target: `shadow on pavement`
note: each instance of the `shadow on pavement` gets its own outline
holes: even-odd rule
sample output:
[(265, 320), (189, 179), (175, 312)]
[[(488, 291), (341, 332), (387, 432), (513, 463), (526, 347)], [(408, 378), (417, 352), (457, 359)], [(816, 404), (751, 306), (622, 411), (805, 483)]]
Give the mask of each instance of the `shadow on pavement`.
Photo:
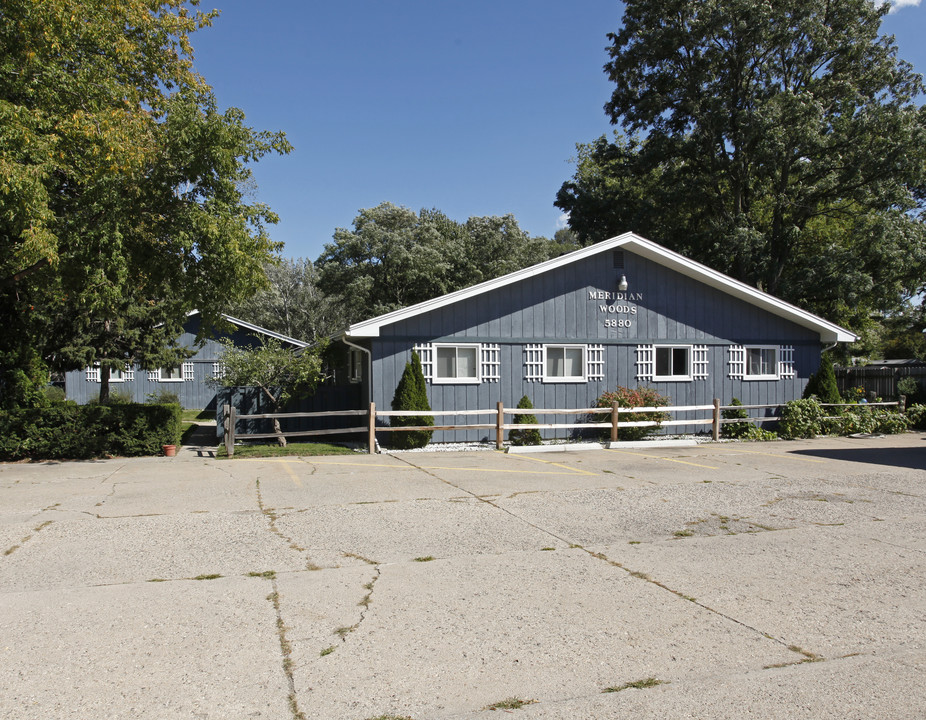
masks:
[(848, 448), (806, 449), (793, 451), (793, 454), (841, 461), (863, 463), (891, 467), (900, 467), (926, 471), (926, 437), (921, 447), (864, 447), (865, 439), (858, 439), (859, 448)]

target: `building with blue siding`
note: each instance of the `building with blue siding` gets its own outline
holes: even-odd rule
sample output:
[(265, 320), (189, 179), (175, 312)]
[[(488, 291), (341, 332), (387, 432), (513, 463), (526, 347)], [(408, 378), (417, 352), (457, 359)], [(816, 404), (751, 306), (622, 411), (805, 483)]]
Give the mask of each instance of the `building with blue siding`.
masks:
[[(389, 409), (399, 379), (414, 349), (420, 355), (433, 411), (493, 409), (498, 401), (511, 408), (526, 394), (537, 408), (591, 408), (600, 395), (619, 386), (649, 386), (670, 397), (673, 405), (705, 405), (718, 397), (724, 405), (736, 397), (745, 404), (777, 404), (799, 398), (825, 347), (856, 340), (854, 333), (629, 232), (517, 272), (350, 326), (340, 338), (349, 348), (348, 380), (362, 385), (362, 397), (382, 409)], [(480, 433), (436, 432), (433, 440), (474, 440)]]
[[(273, 338), (290, 347), (303, 348), (307, 346), (305, 342), (282, 335), (227, 315), (222, 317), (235, 328), (230, 332), (216, 332), (200, 345), (197, 340), (201, 325), (200, 313), (194, 311), (189, 316), (177, 345), (195, 351), (188, 359), (174, 367), (146, 370), (132, 365), (121, 371), (111, 371), (110, 391), (130, 396), (134, 402), (145, 403), (151, 396), (166, 392), (176, 393), (183, 408), (215, 410), (217, 388), (209, 383), (210, 379), (219, 375), (223, 339), (230, 339), (238, 347), (253, 347), (261, 343), (261, 338)], [(100, 387), (100, 367), (89, 367), (65, 373), (65, 392), (68, 399), (84, 404), (99, 397)]]

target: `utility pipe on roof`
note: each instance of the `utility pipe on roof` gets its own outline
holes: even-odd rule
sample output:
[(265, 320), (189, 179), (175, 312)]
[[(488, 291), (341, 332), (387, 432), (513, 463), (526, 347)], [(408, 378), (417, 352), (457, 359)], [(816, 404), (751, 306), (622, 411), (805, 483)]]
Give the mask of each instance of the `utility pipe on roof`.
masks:
[(367, 375), (368, 395), (368, 402), (373, 403), (372, 370), (372, 356), (371, 351), (363, 347), (348, 341), (346, 332), (340, 336), (340, 340), (350, 347), (358, 350), (366, 354), (367, 358), (367, 365), (368, 371)]

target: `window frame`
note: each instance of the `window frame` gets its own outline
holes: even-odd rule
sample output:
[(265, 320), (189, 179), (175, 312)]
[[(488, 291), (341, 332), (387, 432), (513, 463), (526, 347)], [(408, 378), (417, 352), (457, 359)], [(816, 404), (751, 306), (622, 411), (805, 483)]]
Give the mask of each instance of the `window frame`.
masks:
[[(745, 361), (743, 381), (775, 381), (780, 380), (779, 367), (780, 347), (776, 345), (743, 345)], [(771, 365), (773, 369), (773, 373), (759, 374), (750, 374), (750, 351), (772, 351), (774, 354)]]
[[(568, 343), (562, 344), (544, 344), (542, 350), (542, 381), (546, 383), (588, 383), (588, 345), (584, 344)], [(552, 376), (548, 374), (548, 359), (550, 350), (564, 350), (564, 365), (565, 363), (565, 349), (577, 349), (581, 350), (581, 360), (580, 364), (581, 372), (581, 376)]]
[[(482, 343), (433, 343), (432, 371), (431, 384), (479, 384), (483, 382), (482, 373)], [(439, 357), (440, 350), (450, 348), (455, 349), (455, 369), (458, 365), (458, 352), (461, 348), (475, 351), (474, 361), (476, 376), (461, 377), (457, 376), (451, 377), (440, 377), (439, 372)]]
[[(653, 372), (652, 381), (669, 382), (677, 381), (688, 382), (693, 381), (693, 346), (682, 344), (665, 344), (663, 345), (653, 345)], [(673, 374), (663, 375), (658, 374), (659, 361), (658, 357), (661, 350), (668, 351), (672, 367)], [(674, 350), (684, 350), (686, 354), (686, 365), (684, 374), (679, 374), (675, 373)]]
[[(157, 369), (158, 376), (155, 382), (178, 383), (184, 383), (184, 374), (183, 365), (182, 363), (175, 366), (170, 366), (169, 368), (161, 367)], [(180, 377), (163, 377), (164, 370), (177, 370)]]

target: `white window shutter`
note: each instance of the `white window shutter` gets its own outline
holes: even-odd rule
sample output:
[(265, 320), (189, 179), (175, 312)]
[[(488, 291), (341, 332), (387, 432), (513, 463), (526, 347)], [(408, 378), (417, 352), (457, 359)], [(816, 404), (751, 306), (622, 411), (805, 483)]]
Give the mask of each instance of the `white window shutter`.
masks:
[(432, 382), (434, 373), (433, 369), (434, 365), (434, 356), (433, 347), (430, 343), (413, 345), (413, 350), (418, 354), (421, 364), (424, 377), (427, 382)]
[(134, 372), (134, 366), (127, 363), (124, 373), (124, 379), (129, 382), (133, 382), (135, 378)]
[(640, 380), (651, 379), (655, 376), (655, 349), (653, 345), (639, 345), (636, 349), (636, 379)]
[(605, 369), (604, 349), (603, 345), (590, 345), (587, 349), (587, 371), (586, 375), (588, 380), (603, 380), (605, 376), (604, 367)]
[(733, 345), (728, 348), (729, 361), (728, 362), (729, 367), (728, 374), (731, 379), (741, 379), (745, 377), (746, 369), (746, 349), (742, 346)]
[(793, 346), (781, 346), (778, 352), (778, 374), (780, 378), (794, 378), (796, 375), (794, 360), (794, 350)]
[(708, 347), (703, 345), (692, 347), (692, 378), (696, 380), (701, 379), (707, 379), (709, 375), (709, 370)]
[(525, 380), (532, 382), (538, 381), (542, 381), (544, 372), (543, 361), (543, 346), (538, 344), (530, 344), (525, 347)]
[(182, 377), (183, 381), (194, 381), (194, 366), (193, 362), (183, 362), (182, 365)]
[(212, 363), (212, 377), (218, 379), (223, 378), (225, 373), (223, 363), (218, 361)]
[(149, 382), (156, 382), (160, 380), (160, 370), (156, 369), (147, 371), (147, 378)]
[(483, 381), (498, 382), (500, 378), (500, 352), (498, 344), (482, 344), (480, 349), (481, 359), (481, 377)]
[(98, 365), (94, 366), (90, 366), (86, 368), (86, 381), (91, 382), (100, 382), (100, 369)]

